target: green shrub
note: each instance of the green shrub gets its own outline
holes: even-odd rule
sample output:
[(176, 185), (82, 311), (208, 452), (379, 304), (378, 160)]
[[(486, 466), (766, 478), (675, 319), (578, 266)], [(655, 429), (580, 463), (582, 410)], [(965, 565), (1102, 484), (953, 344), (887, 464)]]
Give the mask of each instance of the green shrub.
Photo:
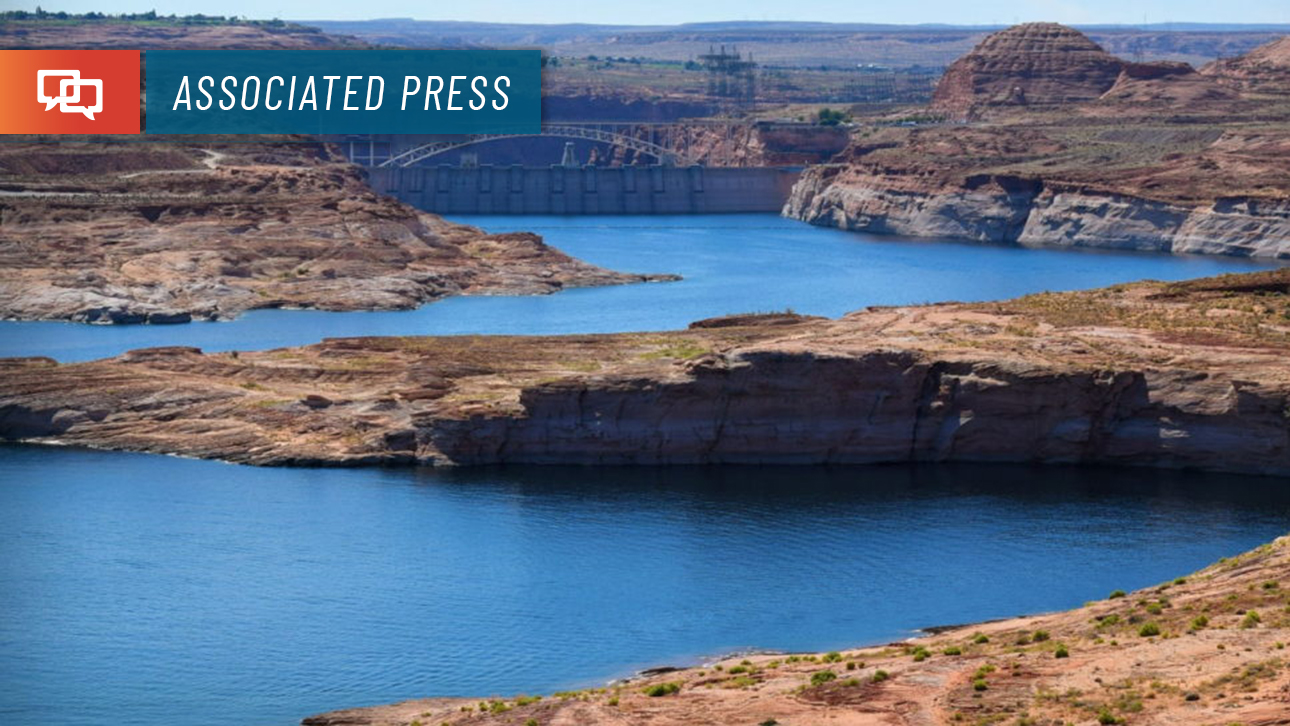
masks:
[(1253, 610), (1249, 610), (1241, 622), (1241, 628), (1246, 629), (1254, 628), (1261, 622), (1261, 618), (1257, 612)]
[(853, 661), (846, 663), (846, 670), (853, 671), (857, 669), (857, 664)]
[(1139, 634), (1142, 637), (1151, 637), (1160, 635), (1160, 629), (1157, 623), (1149, 622), (1140, 627)]
[(534, 718), (530, 718), (525, 721), (525, 726), (539, 726), (538, 721)]
[(843, 656), (837, 651), (832, 651), (823, 656), (822, 661), (828, 663), (834, 663), (843, 661)]
[(747, 666), (739, 665), (730, 668), (727, 672), (732, 675), (747, 673), (749, 672), (749, 668)]
[(817, 114), (817, 120), (820, 125), (825, 126), (835, 126), (849, 121), (851, 117), (845, 111), (828, 108), (821, 108)]
[(1034, 642), (1042, 642), (1046, 641), (1050, 639), (1050, 634), (1046, 631), (1042, 630), (1038, 630), (1033, 633), (1031, 637)]
[(976, 644), (985, 644), (990, 642), (988, 637), (986, 635), (977, 633), (974, 638), (972, 642)]
[(1194, 630), (1199, 630), (1208, 626), (1209, 622), (1208, 617), (1202, 614), (1198, 616), (1191, 621), (1191, 628)]
[(879, 669), (871, 677), (871, 682), (878, 683), (888, 680), (891, 676), (887, 671)]
[(1103, 707), (1098, 715), (1098, 723), (1104, 726), (1112, 726), (1118, 724), (1123, 724), (1124, 720), (1115, 716), (1109, 709)]
[(615, 696), (611, 698), (607, 702), (609, 706), (613, 707), (617, 707), (619, 704), (619, 698)]
[(1125, 591), (1117, 589), (1110, 593), (1107, 599), (1115, 599), (1127, 597)]
[(1069, 658), (1069, 651), (1065, 645), (1059, 645), (1055, 651), (1053, 655), (1057, 658)]
[(951, 646), (943, 649), (942, 654), (948, 656), (957, 656), (962, 654), (962, 649), (956, 646)]
[(983, 678), (978, 678), (973, 681), (973, 686), (974, 690), (979, 692), (984, 691), (988, 689), (988, 685), (987, 681)]
[(674, 682), (668, 682), (666, 683), (656, 684), (643, 690), (644, 694), (650, 697), (661, 697), (678, 693), (681, 687), (680, 683)]
[(810, 679), (811, 685), (818, 686), (836, 679), (837, 678), (837, 674), (830, 670), (815, 672)]

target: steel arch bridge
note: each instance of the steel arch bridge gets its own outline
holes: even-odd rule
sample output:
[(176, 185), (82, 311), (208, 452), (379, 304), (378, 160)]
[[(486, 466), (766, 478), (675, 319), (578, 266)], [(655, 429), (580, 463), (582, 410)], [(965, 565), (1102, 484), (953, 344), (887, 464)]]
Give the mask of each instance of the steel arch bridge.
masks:
[(578, 139), (611, 144), (652, 156), (661, 163), (691, 165), (697, 163), (674, 150), (658, 144), (631, 136), (598, 128), (574, 125), (543, 125), (539, 134), (491, 134), (471, 135), (462, 139), (427, 143), (399, 153), (381, 162), (379, 167), (408, 167), (434, 156), (457, 149), (494, 140), (530, 136)]

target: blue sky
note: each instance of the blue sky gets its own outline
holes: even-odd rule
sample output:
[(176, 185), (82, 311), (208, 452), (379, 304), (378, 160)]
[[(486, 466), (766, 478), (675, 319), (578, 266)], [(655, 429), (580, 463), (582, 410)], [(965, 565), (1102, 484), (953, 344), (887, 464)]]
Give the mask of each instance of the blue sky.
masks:
[[(629, 3), (622, 0), (466, 0), (459, 2), (388, 0), (158, 0), (44, 0), (45, 10), (120, 12), (198, 13), (298, 19), (358, 19), (388, 17), (530, 23), (563, 23), (658, 24), (726, 20), (799, 20), (845, 22), (996, 24), (1041, 20), (1078, 24), (1109, 23), (1131, 24), (1178, 22), (1290, 23), (1290, 0), (998, 0), (918, 0), (910, 2), (839, 0), (817, 0), (807, 3), (791, 3), (784, 0), (639, 0)], [(23, 1), (9, 6), (33, 9), (36, 4)]]

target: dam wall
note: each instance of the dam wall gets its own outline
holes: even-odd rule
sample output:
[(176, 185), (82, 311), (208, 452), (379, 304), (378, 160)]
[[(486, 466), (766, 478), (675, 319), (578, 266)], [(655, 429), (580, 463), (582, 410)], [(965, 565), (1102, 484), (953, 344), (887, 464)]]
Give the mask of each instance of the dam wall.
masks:
[(788, 168), (770, 168), (635, 166), (611, 167), (581, 166), (492, 166), (462, 167), (445, 165), (436, 167), (369, 167), (367, 171), (372, 188), (423, 210), (441, 214), (608, 214), (686, 214), (780, 212), (801, 170)]

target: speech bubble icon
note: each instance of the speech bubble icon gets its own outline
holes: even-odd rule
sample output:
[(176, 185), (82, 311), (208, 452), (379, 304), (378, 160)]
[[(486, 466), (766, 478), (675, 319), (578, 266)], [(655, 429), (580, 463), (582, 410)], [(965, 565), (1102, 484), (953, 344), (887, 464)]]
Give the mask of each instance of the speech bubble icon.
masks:
[[(60, 112), (67, 113), (81, 112), (88, 120), (94, 121), (94, 114), (103, 111), (103, 81), (99, 79), (61, 79), (60, 84), (60, 98), (59, 102)], [(89, 106), (79, 105), (81, 94), (80, 90), (81, 86), (93, 86), (96, 90), (94, 104)], [(76, 94), (72, 97), (68, 97), (68, 90), (71, 86), (76, 88)]]
[(75, 80), (79, 80), (80, 76), (79, 70), (38, 70), (37, 75), (37, 98), (38, 102), (46, 104), (45, 111), (49, 111), (60, 103), (60, 98), (64, 93), (60, 84), (60, 97), (51, 97), (45, 94), (45, 82), (48, 77), (52, 77), (67, 78)]

